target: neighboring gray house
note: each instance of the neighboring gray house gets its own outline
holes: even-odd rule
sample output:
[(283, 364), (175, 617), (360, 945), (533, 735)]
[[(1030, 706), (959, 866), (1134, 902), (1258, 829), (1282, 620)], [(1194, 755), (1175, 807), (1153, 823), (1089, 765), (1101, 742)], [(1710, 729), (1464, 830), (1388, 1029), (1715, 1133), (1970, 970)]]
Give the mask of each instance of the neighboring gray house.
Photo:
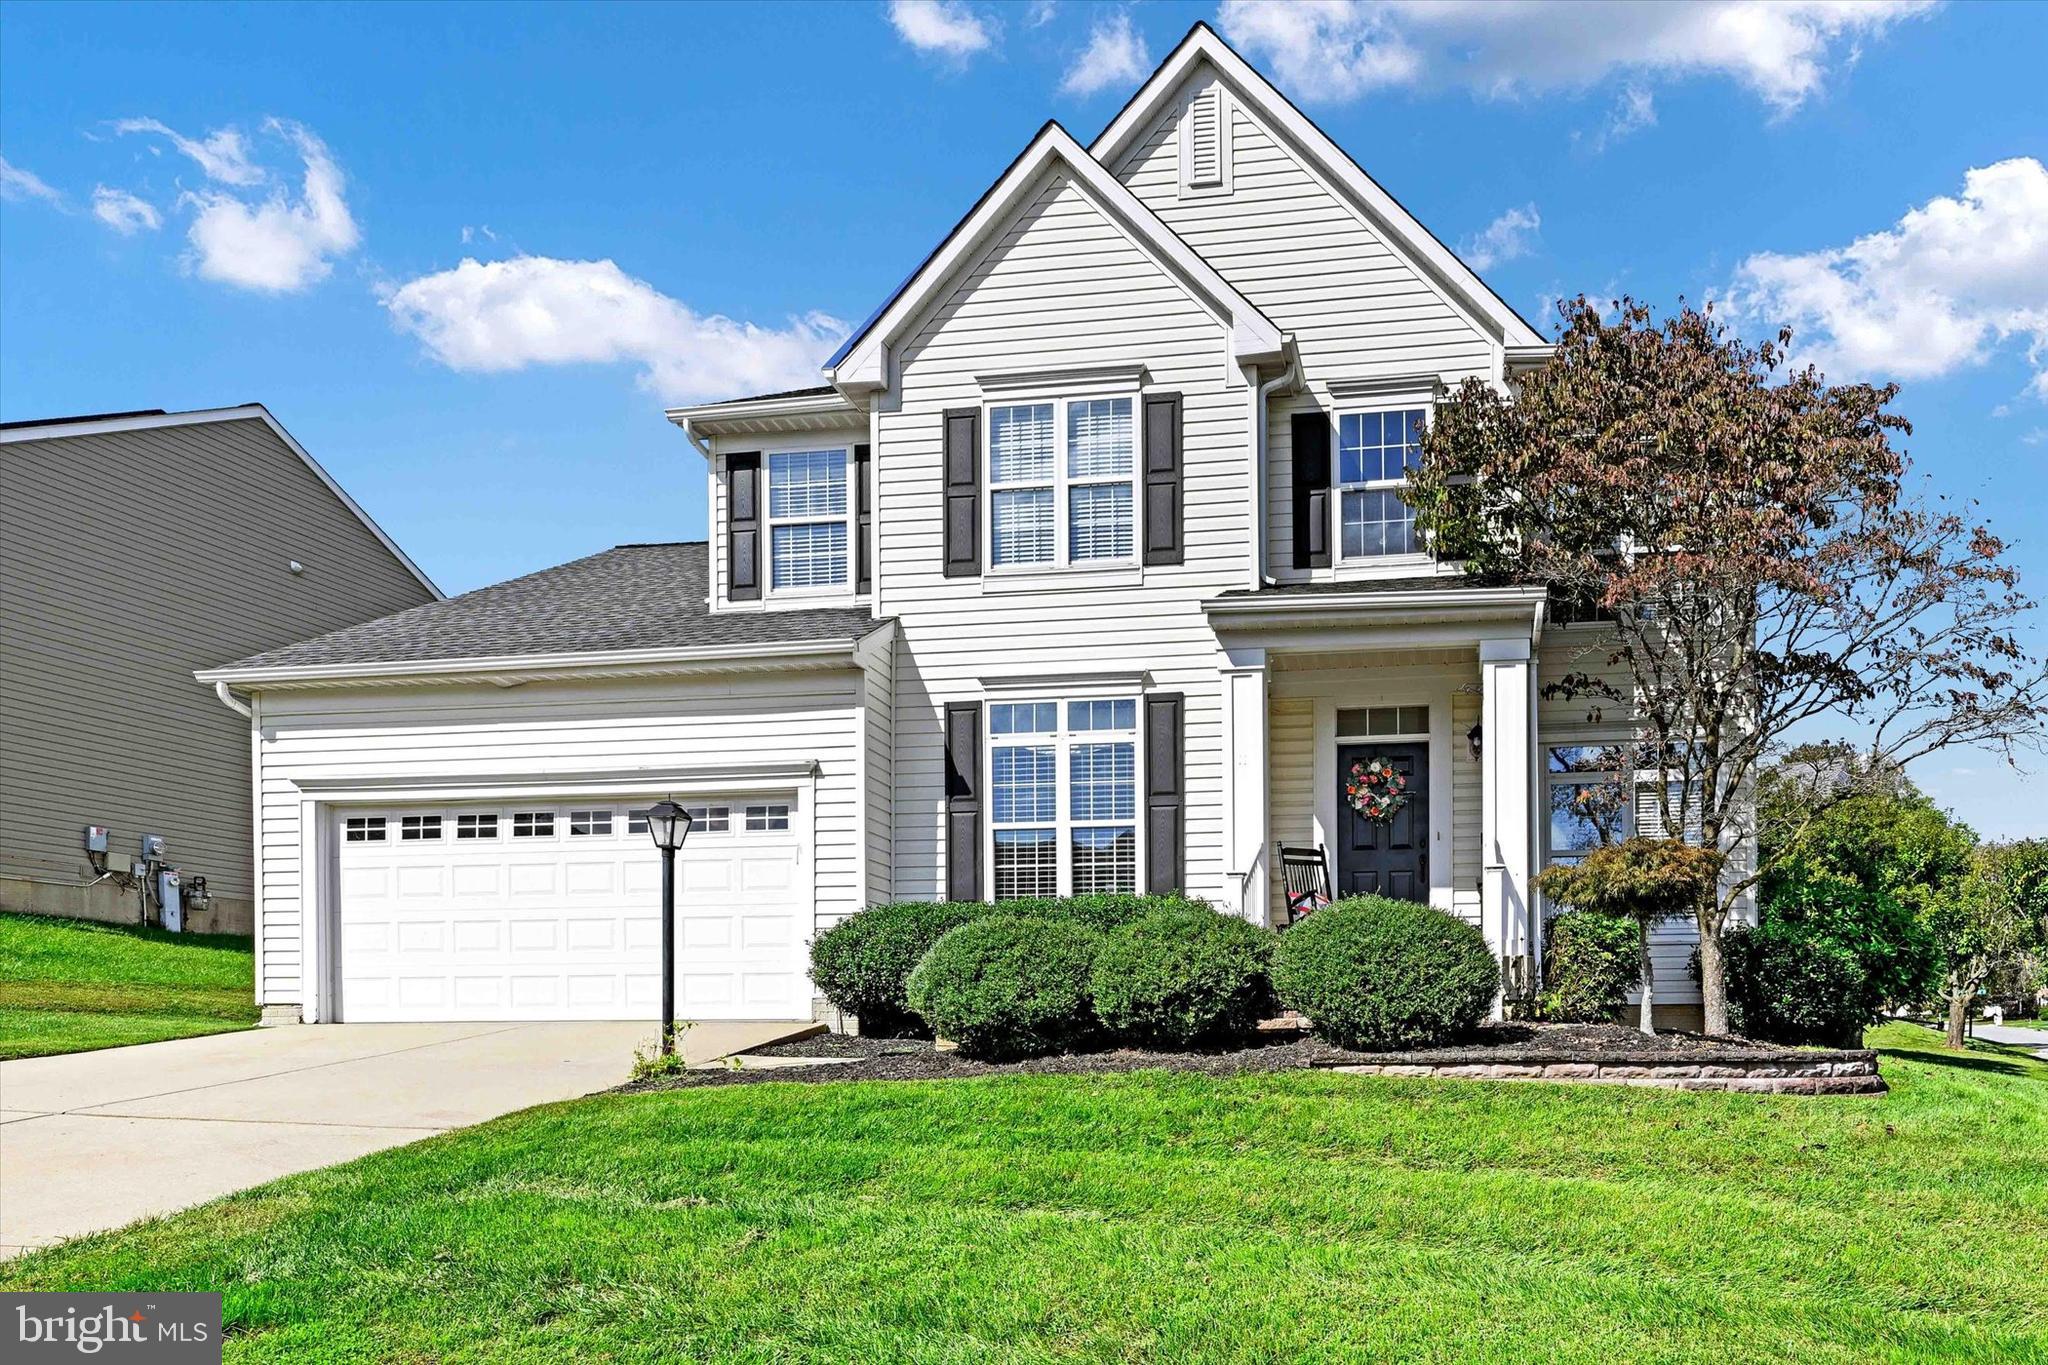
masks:
[[(164, 837), (167, 864), (206, 880), (214, 908), (187, 918), (187, 928), (249, 933), (254, 901), (250, 726), (191, 676), (198, 667), (440, 599), (437, 588), (260, 404), (180, 413), (156, 411), (0, 424), (0, 908), (133, 923), (142, 904), (128, 871), (145, 833)], [(105, 876), (99, 876), (82, 842), (87, 825), (110, 828)]]

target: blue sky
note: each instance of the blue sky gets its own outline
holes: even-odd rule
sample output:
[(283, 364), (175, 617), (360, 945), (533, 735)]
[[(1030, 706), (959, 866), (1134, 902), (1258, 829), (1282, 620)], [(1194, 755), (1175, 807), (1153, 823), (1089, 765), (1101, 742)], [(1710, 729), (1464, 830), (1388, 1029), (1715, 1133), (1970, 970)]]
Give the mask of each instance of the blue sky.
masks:
[[(813, 365), (951, 225), (1049, 116), (1087, 141), (1195, 19), (1216, 25), (1528, 318), (1577, 291), (1730, 300), (1749, 327), (1789, 319), (1833, 375), (1901, 378), (1916, 464), (1950, 492), (1984, 498), (2036, 592), (2048, 591), (2048, 111), (2040, 85), (2048, 9), (2030, 5), (1489, 7), (1388, 5), (855, 3), (824, 6), (0, 6), (0, 417), (264, 401), (448, 591), (461, 591), (624, 541), (693, 538), (704, 532), (702, 464), (660, 415), (661, 404), (812, 381)], [(1923, 764), (1920, 780), (1988, 834), (2044, 831), (2042, 784), (1967, 754)]]

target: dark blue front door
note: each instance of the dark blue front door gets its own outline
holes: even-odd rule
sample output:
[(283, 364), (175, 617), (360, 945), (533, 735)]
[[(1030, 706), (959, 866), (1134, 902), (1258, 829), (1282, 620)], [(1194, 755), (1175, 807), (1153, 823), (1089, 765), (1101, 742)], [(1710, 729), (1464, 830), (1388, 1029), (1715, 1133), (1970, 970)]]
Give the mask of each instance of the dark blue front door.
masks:
[[(1420, 902), (1428, 900), (1428, 777), (1427, 744), (1421, 743), (1339, 745), (1337, 757), (1338, 834), (1336, 855), (1337, 895), (1372, 894)], [(1408, 778), (1408, 802), (1388, 821), (1370, 820), (1353, 809), (1345, 796), (1353, 765), (1379, 756)]]

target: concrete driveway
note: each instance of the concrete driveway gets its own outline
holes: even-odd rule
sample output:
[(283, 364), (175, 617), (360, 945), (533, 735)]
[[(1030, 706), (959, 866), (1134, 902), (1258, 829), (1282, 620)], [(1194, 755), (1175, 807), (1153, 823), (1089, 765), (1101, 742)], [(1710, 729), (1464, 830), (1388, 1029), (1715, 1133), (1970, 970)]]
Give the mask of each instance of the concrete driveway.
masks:
[[(655, 1028), (648, 1022), (585, 1023), (361, 1024), (270, 1028), (62, 1056), (0, 1062), (0, 1256), (186, 1207), (288, 1174), (329, 1165), (541, 1103), (582, 1096), (625, 1080), (635, 1048), (651, 1042)], [(699, 1023), (684, 1035), (685, 1058), (696, 1064), (814, 1030), (813, 1024)]]

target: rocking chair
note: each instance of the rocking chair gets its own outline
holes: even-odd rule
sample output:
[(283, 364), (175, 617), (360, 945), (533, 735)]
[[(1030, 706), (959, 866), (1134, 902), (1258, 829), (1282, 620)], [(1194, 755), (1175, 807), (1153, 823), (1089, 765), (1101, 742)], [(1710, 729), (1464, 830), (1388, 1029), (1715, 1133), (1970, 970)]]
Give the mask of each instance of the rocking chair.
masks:
[(1320, 847), (1290, 847), (1282, 845), (1279, 849), (1284, 885), (1287, 920), (1290, 925), (1307, 915), (1332, 903), (1332, 893), (1326, 857)]

